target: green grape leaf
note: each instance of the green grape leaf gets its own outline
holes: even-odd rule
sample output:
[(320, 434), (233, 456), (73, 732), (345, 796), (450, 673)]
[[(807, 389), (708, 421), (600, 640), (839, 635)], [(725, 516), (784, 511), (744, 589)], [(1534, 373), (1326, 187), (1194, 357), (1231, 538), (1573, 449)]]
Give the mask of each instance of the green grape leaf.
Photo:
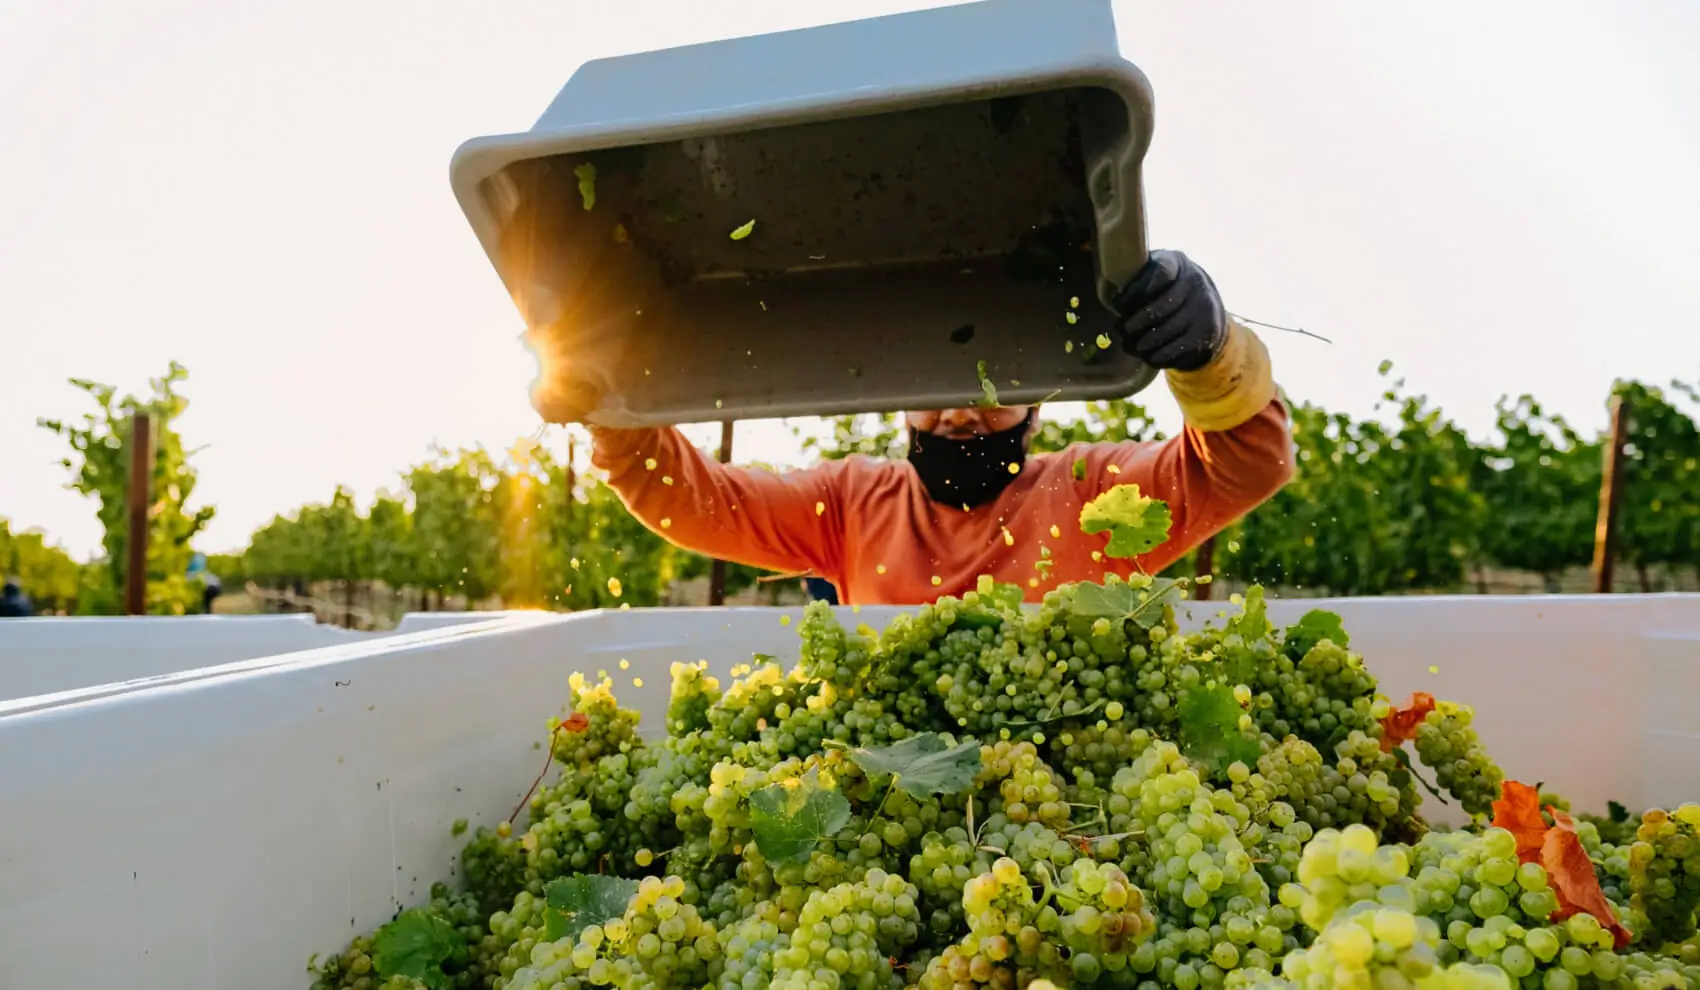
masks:
[(1214, 683), (1209, 685), (1190, 688), (1183, 692), (1178, 709), (1180, 724), (1179, 745), (1187, 757), (1200, 762), (1218, 772), (1237, 761), (1254, 768), (1261, 753), (1260, 740), (1240, 729), (1239, 724), (1244, 711), (1234, 697), (1233, 688), (1225, 683)]
[(1079, 516), (1081, 530), (1086, 534), (1111, 533), (1104, 554), (1119, 558), (1134, 557), (1150, 551), (1167, 540), (1172, 520), (1168, 506), (1162, 501), (1141, 495), (1138, 485), (1129, 483), (1112, 487), (1085, 505)]
[(970, 787), (982, 768), (980, 744), (972, 739), (951, 747), (939, 733), (928, 733), (909, 737), (889, 747), (851, 749), (848, 757), (870, 775), (891, 773), (897, 788), (916, 797), (958, 794)]
[(1150, 630), (1165, 618), (1165, 607), (1180, 602), (1180, 581), (1162, 578), (1153, 580), (1148, 587), (1141, 589), (1125, 582), (1115, 581), (1099, 584), (1084, 582), (1075, 585), (1070, 611), (1073, 616), (1090, 619), (1105, 618), (1114, 621), (1134, 621), (1141, 629)]
[(409, 909), (376, 931), (373, 940), (372, 963), (380, 977), (405, 977), (417, 980), (432, 990), (449, 990), (451, 983), (442, 966), (456, 951), (465, 948), (465, 939), (451, 923), (424, 909)]
[(1243, 595), (1240, 613), (1229, 618), (1224, 627), (1224, 634), (1238, 637), (1242, 642), (1236, 646), (1230, 638), (1223, 643), (1222, 657), (1224, 673), (1232, 683), (1251, 683), (1259, 670), (1273, 655), (1267, 640), (1273, 628), (1268, 620), (1265, 596), (1261, 586), (1253, 585)]
[(811, 770), (802, 777), (764, 787), (750, 795), (751, 822), (758, 848), (764, 857), (772, 861), (805, 860), (821, 840), (833, 836), (848, 823), (851, 813), (849, 801), (836, 789), (822, 784), (816, 770)]
[(585, 212), (593, 209), (596, 199), (596, 169), (593, 164), (586, 162), (577, 166), (574, 170), (574, 174), (577, 178), (579, 190)]
[(986, 408), (995, 407), (999, 405), (997, 390), (993, 382), (988, 377), (986, 361), (981, 360), (977, 362), (977, 373), (978, 381), (983, 397), (974, 404)]
[(1004, 620), (1002, 616), (996, 613), (978, 609), (958, 612), (952, 625), (956, 628), (975, 629), (1001, 626)]
[(1071, 468), (1071, 472), (1072, 476), (1075, 481), (1085, 481), (1087, 473), (1087, 463), (1085, 459), (1080, 458), (1073, 461)]
[(551, 941), (571, 936), (575, 937), (585, 928), (621, 916), (638, 888), (638, 880), (606, 875), (574, 874), (551, 881), (545, 887), (545, 937)]
[(748, 238), (755, 228), (756, 221), (752, 219), (733, 230), (730, 235), (731, 240), (739, 241)]
[(1139, 592), (1130, 585), (1118, 581), (1104, 584), (1082, 582), (1075, 586), (1073, 599), (1070, 605), (1070, 614), (1084, 618), (1125, 619), (1139, 603)]
[(1338, 614), (1318, 609), (1309, 611), (1295, 624), (1286, 629), (1283, 643), (1287, 656), (1295, 661), (1301, 659), (1319, 642), (1327, 639), (1343, 649), (1349, 645), (1349, 637)]
[(1264, 589), (1258, 585), (1251, 585), (1243, 595), (1240, 614), (1232, 617), (1226, 624), (1227, 630), (1237, 634), (1249, 641), (1260, 640), (1268, 636), (1272, 628), (1268, 620)]

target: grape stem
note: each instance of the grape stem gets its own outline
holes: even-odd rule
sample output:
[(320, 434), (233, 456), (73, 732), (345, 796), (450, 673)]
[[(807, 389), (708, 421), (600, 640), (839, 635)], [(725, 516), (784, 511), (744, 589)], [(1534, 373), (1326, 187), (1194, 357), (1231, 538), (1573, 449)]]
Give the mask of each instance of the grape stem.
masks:
[(875, 819), (880, 818), (884, 807), (896, 787), (900, 774), (893, 772), (891, 781), (881, 802), (871, 818)]
[(1074, 906), (1067, 908), (1071, 911), (1076, 910), (1086, 902), (1081, 900), (1053, 885), (1050, 870), (1044, 863), (1036, 864), (1043, 892), (1036, 905), (1036, 909), (1042, 909), (1054, 896), (1060, 905), (1065, 901), (1072, 901)]
[(546, 775), (553, 761), (553, 747), (556, 741), (558, 733), (566, 726), (562, 723), (557, 725), (551, 732), (548, 741), (544, 765), (521, 800), (508, 817), (507, 821), (511, 823), (517, 820), (520, 811), (525, 808)]
[(1392, 751), (1396, 759), (1427, 792), (1434, 797), (1444, 805), (1449, 804), (1445, 796), (1439, 791), (1435, 785), (1431, 785), (1420, 773), (1405, 750), (1401, 747), (1395, 747)]

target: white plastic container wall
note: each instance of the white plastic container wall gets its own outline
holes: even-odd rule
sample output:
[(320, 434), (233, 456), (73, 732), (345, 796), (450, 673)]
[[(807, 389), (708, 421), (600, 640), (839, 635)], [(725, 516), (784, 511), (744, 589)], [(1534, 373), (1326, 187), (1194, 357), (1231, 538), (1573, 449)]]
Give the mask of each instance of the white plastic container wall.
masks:
[[(0, 987), (124, 987), (145, 990), (302, 988), (309, 955), (334, 951), (425, 896), (432, 881), (450, 878), (463, 839), (449, 834), (456, 818), (489, 825), (508, 817), (540, 769), (544, 720), (562, 710), (570, 672), (615, 671), (622, 700), (645, 712), (648, 732), (659, 732), (672, 661), (706, 659), (719, 677), (755, 652), (795, 658), (795, 610), (700, 608), (521, 617), (175, 675), (152, 687), (0, 718)], [(1572, 598), (1421, 598), (1272, 602), (1272, 619), (1286, 624), (1313, 606), (1336, 609), (1388, 695), (1399, 699), (1416, 688), (1477, 706), (1480, 734), (1510, 775), (1558, 788), (1585, 810), (1615, 798), (1633, 807), (1700, 798), (1700, 710), (1690, 702), (1700, 688), (1700, 595)], [(846, 619), (882, 626), (894, 609), (867, 609)]]
[(433, 612), (405, 614), (394, 631), (356, 632), (317, 622), (310, 614), (233, 616), (31, 618), (0, 623), (0, 716), (8, 712), (8, 702), (77, 691), (101, 685), (141, 681), (165, 675), (234, 662), (498, 618), (512, 613), (492, 612)]

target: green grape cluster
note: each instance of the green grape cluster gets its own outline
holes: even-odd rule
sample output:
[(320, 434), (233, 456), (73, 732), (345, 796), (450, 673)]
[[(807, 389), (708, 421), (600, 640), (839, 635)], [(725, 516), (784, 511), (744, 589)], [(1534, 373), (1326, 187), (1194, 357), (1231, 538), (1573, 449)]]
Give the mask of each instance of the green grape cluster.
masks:
[(891, 958), (916, 941), (921, 931), (916, 888), (897, 875), (873, 868), (859, 882), (842, 884), (809, 894), (787, 945), (775, 954), (772, 990), (815, 990), (817, 986), (838, 987), (848, 990), (874, 990), (894, 985)]
[(1069, 768), (1072, 777), (1065, 795), (1073, 802), (1092, 805), (1107, 797), (1111, 781), (1118, 770), (1129, 765), (1156, 740), (1149, 730), (1126, 724), (1121, 720), (1126, 707), (1117, 702), (1116, 721), (1100, 718), (1096, 722), (1070, 724), (1062, 728), (1048, 743), (1047, 759), (1057, 766)]
[(1116, 810), (1125, 803), (1142, 829), (1148, 850), (1144, 860), (1150, 865), (1144, 877), (1154, 897), (1168, 905), (1168, 913), (1207, 927), (1226, 911), (1226, 902), (1242, 896), (1255, 903), (1268, 901), (1268, 887), (1239, 836), (1251, 822), (1250, 811), (1226, 790), (1209, 787), (1173, 743), (1159, 743), (1115, 778)]
[(1068, 950), (1071, 975), (1082, 982), (1093, 982), (1100, 974), (1127, 972), (1131, 953), (1154, 933), (1156, 923), (1141, 891), (1117, 866), (1083, 858), (1075, 860), (1060, 882), (1046, 889), (1058, 907), (1060, 935)]
[(672, 876), (666, 878), (646, 877), (621, 916), (585, 926), (577, 935), (535, 943), (530, 952), (530, 964), (517, 970), (504, 990), (573, 990), (586, 985), (632, 990), (666, 986), (698, 987), (711, 981), (720, 968), (721, 948), (714, 925), (701, 919), (693, 905), (680, 901), (686, 887), (682, 879)]
[(988, 795), (987, 807), (994, 814), (1002, 814), (1017, 825), (1035, 821), (1052, 826), (1066, 824), (1070, 818), (1070, 808), (1064, 798), (1063, 781), (1042, 761), (1037, 747), (1030, 741), (1015, 742), (1002, 740), (982, 747), (981, 756), (983, 771), (976, 783), (977, 788)]
[(1266, 749), (1258, 761), (1258, 773), (1268, 784), (1275, 799), (1287, 803), (1299, 818), (1315, 829), (1331, 827), (1337, 824), (1336, 814), (1341, 810), (1321, 754), (1310, 742), (1295, 736), (1289, 736), (1279, 744)]
[[(430, 902), (418, 910), (446, 923), (460, 944), (441, 962), (442, 978), (439, 990), (465, 990), (485, 986), (499, 953), (494, 956), (484, 948), (486, 916), (473, 896), (465, 892), (454, 892), (444, 883), (433, 884)], [(429, 990), (426, 984), (409, 976), (380, 974), (379, 967), (384, 931), (358, 937), (340, 954), (321, 960), (315, 960), (308, 966), (313, 979), (310, 990)]]
[(667, 715), (667, 730), (670, 736), (680, 737), (709, 728), (708, 713), (722, 696), (719, 680), (707, 673), (707, 661), (699, 661), (689, 664), (677, 662), (670, 665), (670, 694)]
[(1311, 742), (1319, 751), (1328, 752), (1354, 731), (1370, 733), (1376, 724), (1371, 712), (1378, 683), (1363, 664), (1361, 658), (1329, 640), (1323, 640), (1296, 659), (1283, 653), (1255, 668), (1250, 686), (1262, 696), (1252, 710), (1262, 729), (1279, 740), (1294, 734)]
[(1473, 815), (1488, 815), (1491, 811), (1491, 803), (1499, 797), (1504, 773), (1489, 756), (1471, 725), (1474, 710), (1466, 706), (1441, 701), (1418, 728), (1414, 744), (1418, 755), (1424, 764), (1434, 770), (1438, 786), (1454, 797), (1465, 811)]
[(487, 932), (480, 942), (480, 951), (493, 988), (503, 990), (511, 983), (516, 973), (530, 963), (534, 947), (545, 938), (545, 898), (533, 896), (528, 890), (517, 895), (509, 909), (495, 912), (488, 920)]
[(1680, 942), (1696, 935), (1696, 909), (1700, 904), (1700, 804), (1685, 804), (1670, 812), (1654, 809), (1645, 813), (1629, 852), (1630, 876), (1635, 905), (1650, 923), (1654, 935), (1661, 941)]

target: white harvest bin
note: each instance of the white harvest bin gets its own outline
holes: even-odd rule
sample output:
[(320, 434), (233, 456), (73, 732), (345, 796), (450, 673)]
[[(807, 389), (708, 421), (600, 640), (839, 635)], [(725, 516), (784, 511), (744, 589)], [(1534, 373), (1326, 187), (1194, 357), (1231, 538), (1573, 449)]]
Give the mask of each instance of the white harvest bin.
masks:
[(95, 617), (16, 619), (0, 623), (0, 702), (145, 677), (358, 640), (360, 636), (335, 627), (316, 624), (310, 614), (263, 616)]
[(33, 618), (0, 622), (0, 716), (8, 712), (8, 703), (82, 691), (95, 686), (149, 681), (160, 676), (256, 658), (273, 656), (461, 624), (490, 621), (516, 612), (408, 612), (393, 631), (358, 632), (316, 622), (311, 614), (227, 616)]
[[(309, 955), (333, 951), (425, 897), (431, 883), (449, 877), (463, 839), (449, 834), (456, 818), (489, 825), (508, 816), (541, 767), (544, 719), (563, 710), (570, 672), (609, 670), (623, 700), (646, 713), (649, 733), (659, 732), (671, 661), (706, 659), (719, 677), (757, 652), (795, 658), (797, 609), (663, 609), (550, 616), (534, 614), (172, 675), (154, 686), (24, 711), (0, 723), (0, 987), (120, 986), (148, 990), (301, 988)], [(1478, 706), (1478, 726), (1490, 748), (1513, 776), (1546, 782), (1588, 809), (1615, 798), (1632, 806), (1700, 797), (1700, 711), (1684, 702), (1700, 687), (1700, 595), (1578, 598), (1427, 598), (1273, 602), (1272, 619), (1286, 624), (1314, 606), (1336, 609), (1390, 695), (1421, 689)], [(845, 619), (883, 626), (895, 609), (839, 610)]]

